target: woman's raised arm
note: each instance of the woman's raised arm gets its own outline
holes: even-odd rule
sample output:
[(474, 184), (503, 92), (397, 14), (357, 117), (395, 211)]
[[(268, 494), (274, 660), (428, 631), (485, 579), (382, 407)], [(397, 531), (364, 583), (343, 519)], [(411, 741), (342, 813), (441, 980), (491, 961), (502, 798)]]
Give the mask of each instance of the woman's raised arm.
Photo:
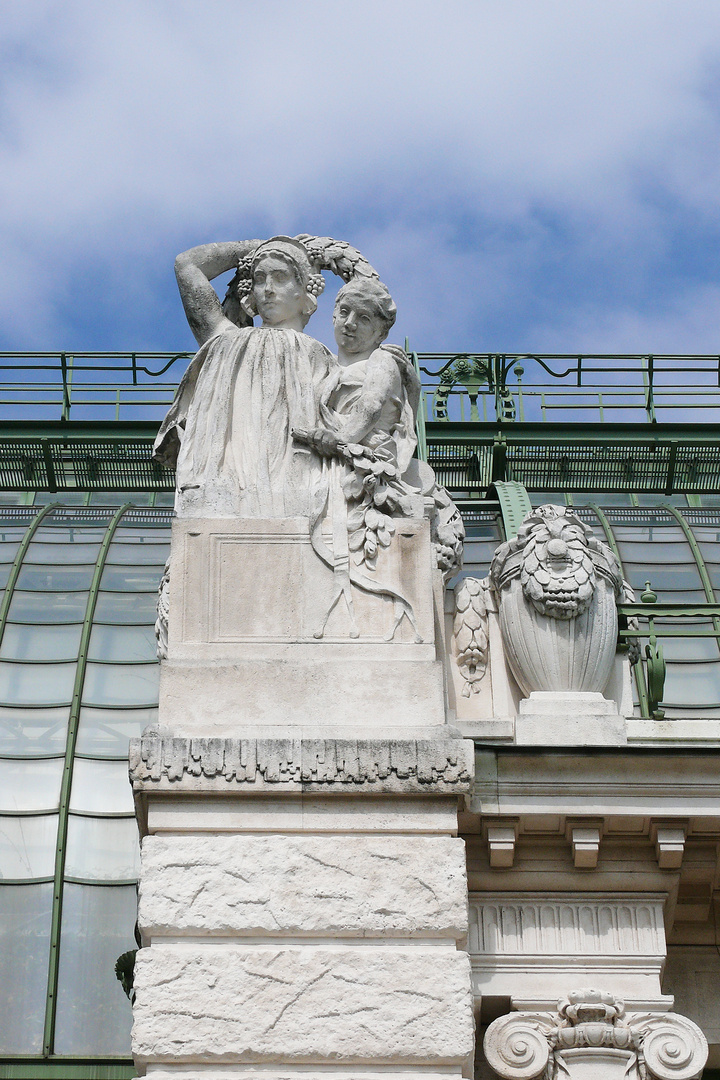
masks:
[(239, 260), (254, 250), (261, 241), (249, 240), (202, 245), (188, 250), (177, 256), (175, 263), (175, 272), (181, 297), (188, 322), (199, 345), (203, 344), (222, 329), (234, 325), (223, 313), (220, 300), (210, 282), (221, 273), (235, 268)]

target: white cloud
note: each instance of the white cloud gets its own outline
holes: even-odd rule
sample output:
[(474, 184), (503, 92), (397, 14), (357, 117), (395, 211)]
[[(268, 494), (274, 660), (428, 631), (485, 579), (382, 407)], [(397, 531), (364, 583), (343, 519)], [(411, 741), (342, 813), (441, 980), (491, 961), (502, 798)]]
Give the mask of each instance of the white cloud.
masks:
[[(564, 261), (579, 278), (615, 274), (632, 291), (651, 291), (654, 264), (667, 258), (683, 213), (717, 228), (720, 130), (715, 84), (720, 62), (720, 9), (714, 0), (605, 0), (599, 5), (570, 0), (363, 0), (264, 1), (127, 0), (121, 5), (58, 1), (12, 6), (4, 33), (5, 74), (0, 105), (0, 236), (6, 254), (0, 308), (6, 341), (32, 345), (66, 334), (72, 309), (93, 301), (77, 284), (111, 273), (119, 307), (135, 303), (142, 285), (158, 290), (158, 265), (169, 267), (176, 246), (263, 231), (332, 231), (355, 243), (376, 263), (401, 302), (400, 326), (428, 347), (464, 347), (488, 325), (535, 327), (540, 334), (580, 332), (574, 296), (555, 298), (550, 327), (531, 308)], [(681, 333), (708, 340), (690, 310), (682, 322), (682, 282), (666, 314), (634, 315), (630, 298), (624, 332)], [(603, 326), (619, 303), (599, 295), (594, 303), (582, 300), (583, 327)]]

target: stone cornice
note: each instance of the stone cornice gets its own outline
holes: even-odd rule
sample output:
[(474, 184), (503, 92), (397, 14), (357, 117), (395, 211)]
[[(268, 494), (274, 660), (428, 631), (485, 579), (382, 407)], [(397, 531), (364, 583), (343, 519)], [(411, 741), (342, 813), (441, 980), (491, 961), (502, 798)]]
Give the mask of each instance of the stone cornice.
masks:
[(136, 794), (209, 791), (226, 794), (267, 790), (292, 794), (307, 792), (347, 793), (464, 795), (470, 792), (473, 772), (473, 743), (460, 739), (269, 739), (178, 738), (163, 734), (149, 734), (130, 742), (130, 778)]
[(581, 806), (586, 813), (684, 817), (695, 814), (717, 817), (720, 803), (720, 772), (716, 753), (705, 751), (688, 754), (674, 747), (672, 753), (653, 749), (598, 752), (550, 750), (535, 753), (519, 750), (482, 748), (476, 752), (476, 779), (473, 787), (472, 810), (486, 814), (517, 814), (542, 813), (550, 809), (556, 814), (576, 814)]

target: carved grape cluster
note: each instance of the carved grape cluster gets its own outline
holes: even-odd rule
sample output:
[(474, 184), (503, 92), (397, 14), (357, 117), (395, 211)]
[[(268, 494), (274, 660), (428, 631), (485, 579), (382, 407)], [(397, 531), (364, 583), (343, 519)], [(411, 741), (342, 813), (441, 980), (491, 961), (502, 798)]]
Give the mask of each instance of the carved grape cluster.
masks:
[(248, 255), (238, 261), (235, 283), (238, 296), (243, 297), (250, 293), (252, 285), (251, 271), (252, 265), (252, 255)]
[(325, 287), (325, 282), (322, 273), (311, 274), (307, 283), (307, 290), (312, 296), (317, 297), (322, 293)]

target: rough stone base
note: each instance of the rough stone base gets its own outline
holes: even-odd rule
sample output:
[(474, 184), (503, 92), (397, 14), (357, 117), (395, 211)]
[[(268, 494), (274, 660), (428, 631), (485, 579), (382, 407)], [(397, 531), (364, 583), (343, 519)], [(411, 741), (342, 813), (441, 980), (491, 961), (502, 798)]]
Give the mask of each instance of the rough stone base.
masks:
[(473, 744), (461, 739), (253, 739), (177, 738), (157, 732), (132, 743), (130, 770), (144, 832), (139, 921), (145, 947), (139, 951), (136, 965), (133, 1045), (137, 1066), (156, 1077), (247, 1077), (306, 1080), (314, 1075), (347, 1080), (365, 1076), (454, 1080), (471, 1075), (474, 1038), (470, 961), (463, 949), (467, 935), (467, 884), (463, 843), (456, 835), (458, 800), (469, 792), (474, 764)]
[(467, 931), (467, 891), (464, 841), (449, 836), (205, 835), (148, 836), (143, 839), (139, 921), (145, 940), (184, 935), (299, 936), (444, 939), (451, 942), (465, 938)]
[(460, 1064), (473, 1053), (473, 1024), (468, 955), (442, 948), (393, 948), (387, 946), (327, 949), (319, 947), (265, 948), (174, 946), (140, 950), (136, 964), (133, 1045), (138, 1062), (223, 1061), (320, 1063), (338, 1061), (375, 1063)]

